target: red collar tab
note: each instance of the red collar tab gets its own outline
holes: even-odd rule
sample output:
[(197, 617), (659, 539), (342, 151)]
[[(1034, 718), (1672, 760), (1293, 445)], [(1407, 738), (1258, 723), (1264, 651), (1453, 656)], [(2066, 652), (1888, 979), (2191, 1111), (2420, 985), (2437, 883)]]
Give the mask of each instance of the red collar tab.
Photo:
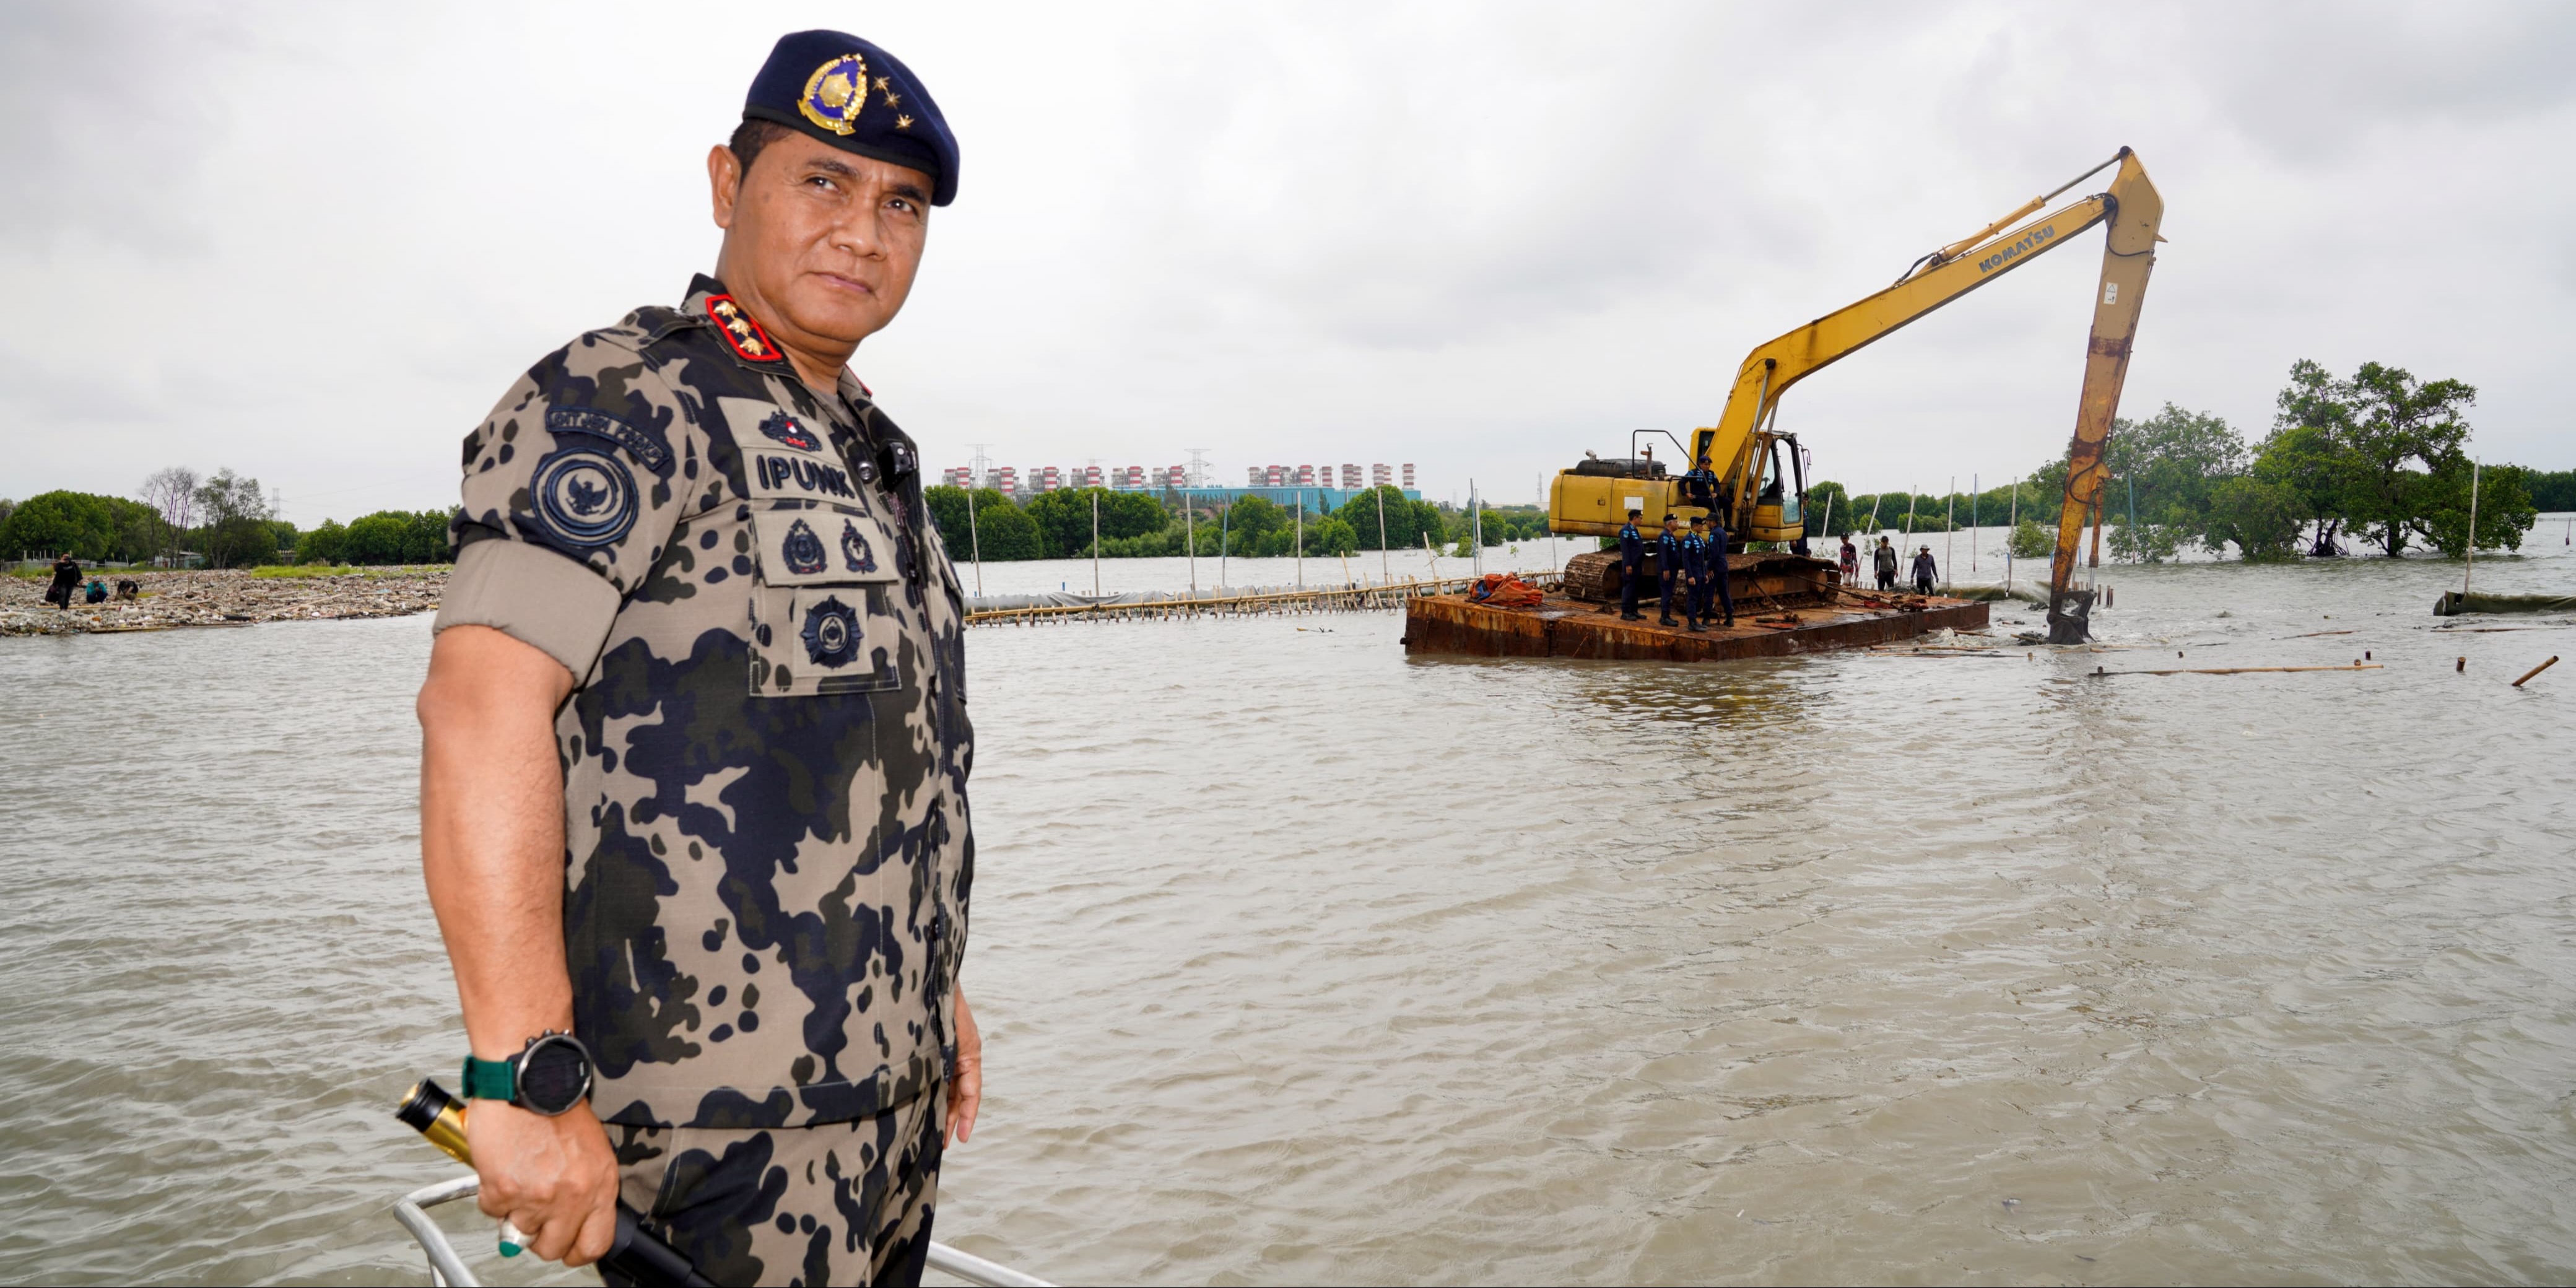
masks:
[(717, 324), (717, 331), (738, 356), (747, 361), (757, 363), (776, 363), (784, 360), (783, 353), (756, 320), (727, 294), (710, 294), (704, 301), (709, 315)]

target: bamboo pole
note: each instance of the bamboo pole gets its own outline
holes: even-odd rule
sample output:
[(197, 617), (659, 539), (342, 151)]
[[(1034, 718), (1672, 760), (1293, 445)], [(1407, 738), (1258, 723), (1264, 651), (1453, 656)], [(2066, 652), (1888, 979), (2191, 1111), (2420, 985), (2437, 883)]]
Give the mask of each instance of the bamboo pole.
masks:
[(1376, 499), (1377, 514), (1381, 540), (1382, 581), (1392, 583), (1385, 516), (1384, 499), (1384, 485), (1371, 488)]
[(1475, 574), (1481, 575), (1481, 506), (1474, 480), (1470, 479), (1470, 541), (1472, 552), (1471, 568)]
[(976, 516), (977, 506), (975, 493), (976, 489), (970, 487), (967, 496), (970, 524), (970, 542), (972, 547), (976, 592), (978, 599), (983, 595), (980, 574), (980, 542), (979, 527)]
[(2144, 670), (2109, 672), (2098, 667), (2093, 676), (2098, 677), (2125, 675), (2153, 675), (2157, 676), (2187, 674), (2227, 675), (2253, 673), (2277, 673), (2384, 669), (2384, 664), (2356, 663), (2348, 665), (2252, 667)]
[(2473, 570), (2476, 541), (2475, 525), (2479, 498), (2479, 464), (2473, 460), (2472, 492), (2468, 534), (2466, 545), (2462, 595), (2464, 600), (2469, 592), (2471, 574)]
[(2514, 681), (2512, 687), (2521, 687), (2524, 683), (2540, 674), (2556, 663), (2559, 659), (2557, 655), (2553, 655)]
[(2008, 524), (2006, 580), (2005, 589), (2009, 595), (2013, 579), (2013, 562), (2012, 537), (2017, 534), (2017, 519), (2019, 483), (2017, 479), (2013, 486), (2012, 501), (2009, 512)]

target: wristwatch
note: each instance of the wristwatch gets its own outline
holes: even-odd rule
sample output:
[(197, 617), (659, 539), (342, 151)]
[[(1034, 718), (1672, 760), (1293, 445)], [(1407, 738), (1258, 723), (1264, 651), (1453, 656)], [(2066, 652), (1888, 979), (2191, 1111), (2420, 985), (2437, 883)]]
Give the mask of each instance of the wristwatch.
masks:
[(566, 1113), (590, 1093), (593, 1065), (585, 1047), (572, 1035), (549, 1030), (528, 1041), (523, 1051), (499, 1062), (466, 1057), (461, 1078), (464, 1099), (503, 1100), (546, 1117)]

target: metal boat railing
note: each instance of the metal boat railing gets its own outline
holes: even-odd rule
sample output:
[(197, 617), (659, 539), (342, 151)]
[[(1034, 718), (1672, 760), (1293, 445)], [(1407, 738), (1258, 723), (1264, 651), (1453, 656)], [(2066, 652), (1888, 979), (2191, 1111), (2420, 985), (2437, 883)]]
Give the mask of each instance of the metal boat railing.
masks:
[[(398, 1199), (393, 1210), (396, 1218), (420, 1245), (428, 1260), (432, 1283), (440, 1288), (479, 1288), (480, 1284), (426, 1209), (479, 1194), (478, 1177), (469, 1174), (418, 1189)], [(1050, 1282), (934, 1241), (929, 1245), (928, 1268), (982, 1288), (1053, 1288)]]

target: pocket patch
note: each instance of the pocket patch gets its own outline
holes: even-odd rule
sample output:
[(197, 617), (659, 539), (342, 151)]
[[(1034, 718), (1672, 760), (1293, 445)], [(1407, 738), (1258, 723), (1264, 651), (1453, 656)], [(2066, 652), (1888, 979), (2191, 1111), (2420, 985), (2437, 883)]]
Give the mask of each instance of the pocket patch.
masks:
[(902, 636), (883, 583), (760, 587), (754, 590), (750, 692), (755, 696), (783, 697), (893, 690), (901, 685), (897, 656)]

